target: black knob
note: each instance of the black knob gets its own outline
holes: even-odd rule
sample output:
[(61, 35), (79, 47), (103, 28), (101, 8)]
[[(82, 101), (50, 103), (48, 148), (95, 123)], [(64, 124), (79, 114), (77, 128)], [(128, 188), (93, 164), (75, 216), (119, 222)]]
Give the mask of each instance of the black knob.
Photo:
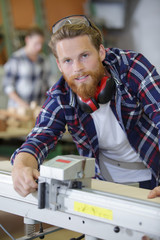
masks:
[(116, 233), (120, 232), (120, 228), (117, 226), (115, 227), (114, 228), (114, 232)]

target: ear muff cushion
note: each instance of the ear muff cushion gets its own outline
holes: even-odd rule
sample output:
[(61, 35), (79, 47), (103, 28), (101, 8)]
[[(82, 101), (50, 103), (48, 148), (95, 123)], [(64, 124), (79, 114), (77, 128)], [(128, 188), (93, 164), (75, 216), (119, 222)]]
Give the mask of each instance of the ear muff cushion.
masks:
[(80, 98), (82, 97), (77, 96), (77, 100), (79, 104), (81, 109), (85, 112), (89, 113), (93, 113), (95, 111), (99, 108), (99, 104), (97, 103), (104, 104), (110, 101), (112, 97), (113, 93), (115, 90), (115, 83), (113, 78), (112, 77), (104, 76), (100, 82), (101, 83), (97, 86), (96, 95), (95, 93), (95, 98), (85, 99)]
[(84, 112), (91, 113), (98, 109), (99, 108), (99, 104), (97, 102), (94, 98), (86, 99), (82, 99), (81, 97), (77, 96), (77, 100), (79, 105), (80, 105), (80, 107)]
[(101, 81), (100, 87), (99, 85), (96, 92), (96, 99), (98, 103), (104, 104), (110, 101), (112, 97), (113, 93), (115, 89), (115, 83), (113, 78), (111, 77), (104, 77)]

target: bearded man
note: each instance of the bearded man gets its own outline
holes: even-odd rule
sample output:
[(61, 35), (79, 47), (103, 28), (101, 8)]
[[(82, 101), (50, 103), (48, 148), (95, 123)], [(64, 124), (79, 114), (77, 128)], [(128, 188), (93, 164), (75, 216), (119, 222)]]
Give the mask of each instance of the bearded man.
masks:
[(95, 172), (95, 177), (101, 179), (118, 183), (127, 184), (138, 183), (140, 187), (145, 188), (152, 189), (158, 186), (159, 180), (160, 165), (159, 138), (158, 132), (160, 127), (160, 78), (154, 66), (141, 54), (131, 51), (114, 48), (109, 48), (105, 49), (102, 43), (102, 36), (98, 28), (85, 16), (70, 16), (62, 19), (52, 26), (53, 34), (51, 38), (50, 45), (62, 75), (60, 79), (48, 92), (48, 96), (37, 119), (35, 126), (25, 142), (12, 156), (11, 160), (14, 165), (12, 174), (14, 186), (18, 193), (24, 196), (37, 189), (37, 185), (35, 181), (39, 175), (38, 169), (50, 150), (54, 148), (65, 131), (66, 124), (80, 155), (88, 157), (93, 157), (96, 159)]

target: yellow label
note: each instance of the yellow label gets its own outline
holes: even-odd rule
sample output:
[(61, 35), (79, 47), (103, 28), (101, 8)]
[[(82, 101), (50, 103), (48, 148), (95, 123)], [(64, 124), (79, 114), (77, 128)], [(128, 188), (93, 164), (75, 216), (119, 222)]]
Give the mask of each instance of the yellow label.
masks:
[(75, 201), (74, 204), (74, 211), (75, 211), (91, 215), (96, 216), (102, 218), (108, 219), (109, 220), (113, 220), (113, 212), (114, 211), (103, 208), (87, 204), (78, 202)]

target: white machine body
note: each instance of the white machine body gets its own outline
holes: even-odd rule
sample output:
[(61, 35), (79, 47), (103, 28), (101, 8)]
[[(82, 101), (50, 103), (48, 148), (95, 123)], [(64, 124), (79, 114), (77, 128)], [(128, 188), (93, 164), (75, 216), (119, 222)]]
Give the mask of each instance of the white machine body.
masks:
[(43, 177), (50, 178), (62, 181), (68, 180), (72, 180), (82, 178), (89, 178), (94, 177), (95, 173), (95, 159), (93, 158), (84, 157), (76, 155), (66, 155), (62, 156), (58, 156), (50, 160), (45, 162), (44, 164), (40, 166), (40, 176)]

